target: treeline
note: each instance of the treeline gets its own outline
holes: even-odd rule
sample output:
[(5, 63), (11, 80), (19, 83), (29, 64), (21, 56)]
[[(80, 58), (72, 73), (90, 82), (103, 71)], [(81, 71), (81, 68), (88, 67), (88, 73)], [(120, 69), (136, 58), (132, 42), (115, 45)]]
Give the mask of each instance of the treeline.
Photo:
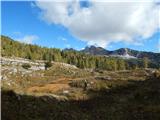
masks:
[(51, 61), (62, 62), (71, 64), (75, 65), (80, 68), (90, 68), (95, 69), (114, 70), (118, 70), (135, 69), (140, 68), (155, 67), (157, 66), (153, 64), (149, 62), (148, 58), (140, 60), (136, 59), (129, 59), (129, 60), (112, 57), (101, 56), (97, 56), (89, 55), (76, 51), (64, 51), (59, 49), (53, 48), (42, 47), (35, 45), (21, 43), (13, 40), (8, 37), (4, 36), (1, 36), (1, 55), (4, 56), (20, 57), (32, 60), (42, 60)]

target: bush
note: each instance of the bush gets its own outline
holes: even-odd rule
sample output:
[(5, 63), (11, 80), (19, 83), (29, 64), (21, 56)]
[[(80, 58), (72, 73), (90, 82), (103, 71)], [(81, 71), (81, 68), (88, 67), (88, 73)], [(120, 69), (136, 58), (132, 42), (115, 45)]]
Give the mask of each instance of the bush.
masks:
[(52, 66), (52, 65), (51, 61), (49, 61), (45, 63), (45, 69), (48, 70), (46, 69)]
[(23, 63), (25, 64), (22, 64), (22, 67), (25, 69), (27, 69), (31, 68), (31, 65), (27, 63)]
[(72, 87), (82, 88), (86, 85), (84, 85), (84, 80), (75, 80), (73, 81), (72, 81), (68, 84)]
[(155, 78), (160, 79), (160, 73), (157, 69), (157, 71), (155, 71), (154, 76)]

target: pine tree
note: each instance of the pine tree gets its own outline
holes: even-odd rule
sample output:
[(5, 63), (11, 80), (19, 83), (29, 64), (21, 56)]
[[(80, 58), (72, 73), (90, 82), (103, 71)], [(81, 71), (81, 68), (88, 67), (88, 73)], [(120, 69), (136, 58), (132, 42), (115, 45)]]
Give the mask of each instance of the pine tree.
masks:
[(149, 61), (147, 57), (144, 57), (143, 60), (143, 66), (144, 68), (148, 68), (148, 65)]

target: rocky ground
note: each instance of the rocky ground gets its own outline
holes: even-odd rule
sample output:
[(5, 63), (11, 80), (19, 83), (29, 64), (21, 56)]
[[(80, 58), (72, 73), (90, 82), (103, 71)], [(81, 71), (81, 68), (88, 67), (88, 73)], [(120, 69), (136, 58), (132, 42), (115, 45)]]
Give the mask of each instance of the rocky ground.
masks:
[[(64, 90), (64, 94), (67, 94), (70, 88), (69, 81), (70, 83), (73, 78), (75, 78), (84, 76), (89, 73), (84, 71), (77, 68), (76, 66), (68, 64), (56, 62), (52, 62), (52, 66), (53, 65), (50, 69), (46, 70), (45, 69), (44, 65), (44, 61), (31, 61), (26, 59), (18, 58), (3, 58), (2, 56), (1, 61), (1, 78), (2, 88), (6, 89), (10, 89), (20, 93), (34, 94), (38, 93), (36, 94), (42, 93), (40, 94), (50, 93), (54, 94), (59, 93), (60, 90), (63, 93)], [(27, 69), (23, 68), (22, 64), (29, 64), (31, 67)]]
[[(19, 58), (3, 58), (2, 56), (1, 61), (2, 66), (1, 70), (2, 74), (1, 78), (2, 88), (7, 89), (13, 90), (19, 93), (24, 94), (33, 94), (35, 95), (52, 94), (69, 98), (76, 99), (83, 99), (88, 96), (85, 90), (83, 89), (92, 90), (108, 89), (111, 87), (109, 86), (114, 86), (117, 84), (126, 84), (129, 80), (138, 81), (142, 81), (146, 79), (146, 77), (150, 75), (154, 70), (144, 70), (122, 71), (110, 71), (94, 70), (90, 70), (80, 69), (73, 65), (62, 63), (56, 62), (52, 62), (53, 66), (47, 70), (45, 70), (44, 63), (44, 61), (33, 61), (25, 59)], [(31, 67), (27, 69), (23, 68), (22, 65), (28, 63)], [(86, 81), (87, 88), (84, 88), (85, 82)]]

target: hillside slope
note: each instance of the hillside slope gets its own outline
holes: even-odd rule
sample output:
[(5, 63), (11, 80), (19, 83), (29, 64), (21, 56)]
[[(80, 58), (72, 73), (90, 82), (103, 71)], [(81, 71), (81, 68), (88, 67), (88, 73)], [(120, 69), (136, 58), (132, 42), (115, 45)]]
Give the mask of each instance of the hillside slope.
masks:
[[(148, 67), (151, 68), (159, 68), (160, 66), (160, 54), (158, 53), (139, 52), (132, 50), (127, 49), (123, 49), (112, 51), (108, 51), (104, 49), (99, 47), (97, 48), (93, 46), (91, 48), (87, 48), (86, 51), (78, 51), (71, 49), (61, 50), (54, 48), (48, 48), (35, 45), (21, 43), (17, 41), (15, 41), (10, 38), (5, 36), (1, 36), (1, 41), (2, 45), (1, 47), (2, 57), (18, 57), (33, 60), (47, 60), (66, 63), (74, 65), (80, 68), (98, 69), (111, 70), (136, 69), (135, 68), (135, 66), (139, 68), (143, 68), (145, 67), (143, 62), (144, 62), (143, 58), (148, 58)], [(128, 58), (130, 59), (124, 59), (124, 57)], [(138, 58), (139, 59), (134, 59), (134, 58)], [(92, 54), (87, 54), (90, 53)]]

